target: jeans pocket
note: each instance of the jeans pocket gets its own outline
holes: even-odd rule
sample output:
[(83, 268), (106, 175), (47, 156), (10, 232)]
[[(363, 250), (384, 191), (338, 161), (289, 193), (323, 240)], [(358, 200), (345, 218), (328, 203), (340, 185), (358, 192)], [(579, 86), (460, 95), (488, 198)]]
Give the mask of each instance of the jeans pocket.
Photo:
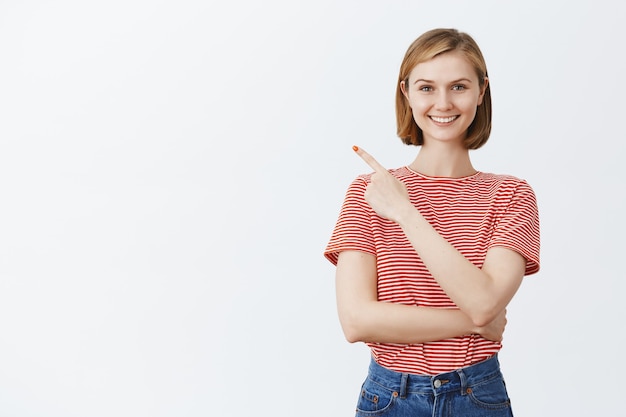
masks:
[(391, 409), (396, 401), (398, 393), (383, 386), (375, 382), (368, 378), (362, 385), (361, 390), (357, 404), (357, 416), (380, 416)]
[(488, 409), (498, 409), (510, 407), (510, 401), (504, 381), (501, 377), (498, 377), (472, 385), (467, 387), (466, 392), (473, 402), (479, 406)]

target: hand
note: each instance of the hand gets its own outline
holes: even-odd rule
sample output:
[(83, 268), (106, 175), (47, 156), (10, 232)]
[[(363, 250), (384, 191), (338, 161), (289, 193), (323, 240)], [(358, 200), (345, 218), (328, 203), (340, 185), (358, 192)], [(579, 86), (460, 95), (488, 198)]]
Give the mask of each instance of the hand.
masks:
[(485, 338), (492, 341), (497, 342), (501, 342), (503, 338), (503, 334), (507, 323), (506, 314), (506, 309), (504, 309), (494, 320), (485, 326), (478, 328), (476, 332)]
[(367, 187), (365, 193), (365, 199), (378, 215), (394, 222), (398, 222), (404, 209), (409, 208), (413, 209), (405, 185), (392, 175), (379, 163), (369, 154), (362, 149), (355, 146), (352, 149), (375, 171), (371, 176), (371, 182)]

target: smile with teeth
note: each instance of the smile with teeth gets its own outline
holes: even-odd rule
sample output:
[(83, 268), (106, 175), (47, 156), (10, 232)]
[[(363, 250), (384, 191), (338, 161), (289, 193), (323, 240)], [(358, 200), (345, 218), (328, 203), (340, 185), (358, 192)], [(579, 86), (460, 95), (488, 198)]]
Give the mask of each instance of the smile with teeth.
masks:
[(457, 117), (458, 119), (458, 114), (457, 116), (443, 117), (430, 116), (430, 118), (434, 121), (438, 123), (448, 123), (454, 121)]

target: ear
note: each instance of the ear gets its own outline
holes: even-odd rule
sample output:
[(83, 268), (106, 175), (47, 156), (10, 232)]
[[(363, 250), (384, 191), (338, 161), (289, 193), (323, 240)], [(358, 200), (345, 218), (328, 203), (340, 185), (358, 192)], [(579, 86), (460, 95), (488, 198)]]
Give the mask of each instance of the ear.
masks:
[(400, 83), (400, 88), (403, 94), (407, 100), (409, 99), (408, 94), (408, 92), (405, 80), (402, 80)]
[(482, 87), (478, 102), (478, 106), (482, 105), (484, 96), (486, 92), (486, 90), (488, 86), (489, 81), (488, 77), (484, 77), (484, 83)]

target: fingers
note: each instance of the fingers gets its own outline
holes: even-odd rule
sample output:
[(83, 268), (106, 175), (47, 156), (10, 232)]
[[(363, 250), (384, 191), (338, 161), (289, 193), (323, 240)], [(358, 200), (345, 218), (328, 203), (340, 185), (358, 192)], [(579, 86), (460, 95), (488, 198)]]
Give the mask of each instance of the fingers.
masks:
[(387, 172), (387, 170), (372, 156), (362, 149), (355, 145), (353, 149), (371, 168), (376, 172)]

